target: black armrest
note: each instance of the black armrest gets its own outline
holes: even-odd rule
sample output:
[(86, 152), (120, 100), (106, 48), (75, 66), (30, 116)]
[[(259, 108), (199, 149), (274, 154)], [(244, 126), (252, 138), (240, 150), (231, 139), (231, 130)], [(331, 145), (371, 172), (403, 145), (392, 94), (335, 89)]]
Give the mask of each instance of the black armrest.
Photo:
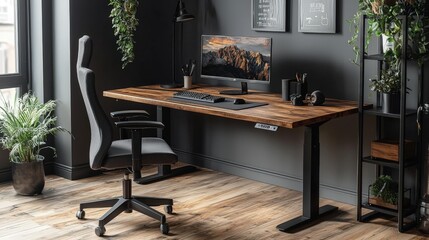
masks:
[(121, 120), (138, 117), (143, 117), (148, 118), (150, 115), (147, 111), (143, 110), (126, 110), (122, 111), (119, 111), (111, 112), (110, 115), (112, 118), (117, 118), (120, 120)]
[(154, 129), (152, 128), (158, 129), (162, 129), (164, 128), (164, 124), (160, 122), (154, 121), (122, 121), (120, 122), (115, 122), (115, 124), (118, 128), (131, 129), (135, 130), (150, 129)]

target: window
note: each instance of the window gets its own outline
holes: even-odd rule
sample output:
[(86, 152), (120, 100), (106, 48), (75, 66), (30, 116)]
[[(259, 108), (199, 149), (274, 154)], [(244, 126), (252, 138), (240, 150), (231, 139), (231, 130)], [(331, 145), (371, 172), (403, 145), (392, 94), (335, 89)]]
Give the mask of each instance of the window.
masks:
[(6, 100), (10, 100), (27, 91), (28, 79), (28, 67), (27, 50), (28, 40), (27, 17), (27, 0), (0, 0), (0, 92)]

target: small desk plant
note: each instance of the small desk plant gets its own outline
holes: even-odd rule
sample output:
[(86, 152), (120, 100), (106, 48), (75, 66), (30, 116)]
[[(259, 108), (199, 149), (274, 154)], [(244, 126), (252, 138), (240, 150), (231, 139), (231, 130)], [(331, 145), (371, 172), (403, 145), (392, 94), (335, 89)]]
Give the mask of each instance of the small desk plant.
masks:
[[(400, 16), (406, 17), (408, 24), (407, 37), (408, 43), (407, 48), (408, 56), (405, 56), (406, 59), (414, 59), (420, 66), (428, 53), (428, 47), (427, 30), (425, 27), (428, 23), (424, 15), (425, 7), (425, 0), (359, 0), (358, 10), (352, 19), (349, 21), (353, 34), (351, 38), (348, 42), (353, 48), (355, 54), (354, 63), (359, 65), (360, 57), (359, 34), (361, 17), (365, 14), (367, 20), (366, 37), (363, 44), (363, 50), (366, 54), (371, 41), (374, 36), (383, 38), (385, 42), (383, 44), (384, 66), (378, 79), (371, 79), (371, 89), (383, 93), (384, 102), (383, 108), (383, 112), (393, 112), (397, 113), (399, 110), (399, 101), (401, 85), (401, 71), (403, 42), (402, 41), (402, 22)], [(384, 106), (389, 102), (396, 106)]]
[(10, 150), (9, 157), (12, 164), (12, 170), (13, 186), (16, 192), (21, 195), (36, 195), (41, 193), (44, 187), (45, 182), (44, 167), (43, 163), (44, 157), (39, 153), (43, 149), (51, 149), (55, 152), (55, 148), (45, 145), (48, 135), (53, 135), (60, 131), (69, 132), (60, 126), (56, 126), (56, 117), (52, 115), (56, 105), (55, 101), (51, 100), (45, 103), (41, 103), (33, 94), (27, 93), (21, 97), (11, 101), (6, 101), (3, 97), (0, 106), (0, 142), (4, 149)]

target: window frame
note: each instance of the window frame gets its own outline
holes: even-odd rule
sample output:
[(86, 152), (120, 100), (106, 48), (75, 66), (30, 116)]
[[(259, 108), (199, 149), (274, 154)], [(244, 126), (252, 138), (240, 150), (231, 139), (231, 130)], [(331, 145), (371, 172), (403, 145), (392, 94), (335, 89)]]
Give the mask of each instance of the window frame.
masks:
[(9, 88), (18, 88), (18, 95), (22, 95), (27, 92), (29, 88), (30, 78), (29, 72), (30, 72), (29, 54), (30, 44), (29, 34), (30, 30), (29, 26), (29, 0), (16, 0), (16, 16), (17, 22), (16, 27), (16, 31), (18, 34), (16, 39), (17, 53), (17, 59), (18, 73), (0, 74), (0, 89)]

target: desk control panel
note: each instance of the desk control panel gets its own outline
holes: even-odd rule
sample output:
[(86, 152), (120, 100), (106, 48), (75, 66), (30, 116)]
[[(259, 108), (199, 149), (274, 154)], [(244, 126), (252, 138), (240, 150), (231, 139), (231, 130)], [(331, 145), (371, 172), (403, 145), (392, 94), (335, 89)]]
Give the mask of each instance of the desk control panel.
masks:
[(255, 126), (256, 129), (260, 129), (270, 131), (276, 132), (278, 130), (278, 126), (276, 126), (260, 123), (256, 123)]

